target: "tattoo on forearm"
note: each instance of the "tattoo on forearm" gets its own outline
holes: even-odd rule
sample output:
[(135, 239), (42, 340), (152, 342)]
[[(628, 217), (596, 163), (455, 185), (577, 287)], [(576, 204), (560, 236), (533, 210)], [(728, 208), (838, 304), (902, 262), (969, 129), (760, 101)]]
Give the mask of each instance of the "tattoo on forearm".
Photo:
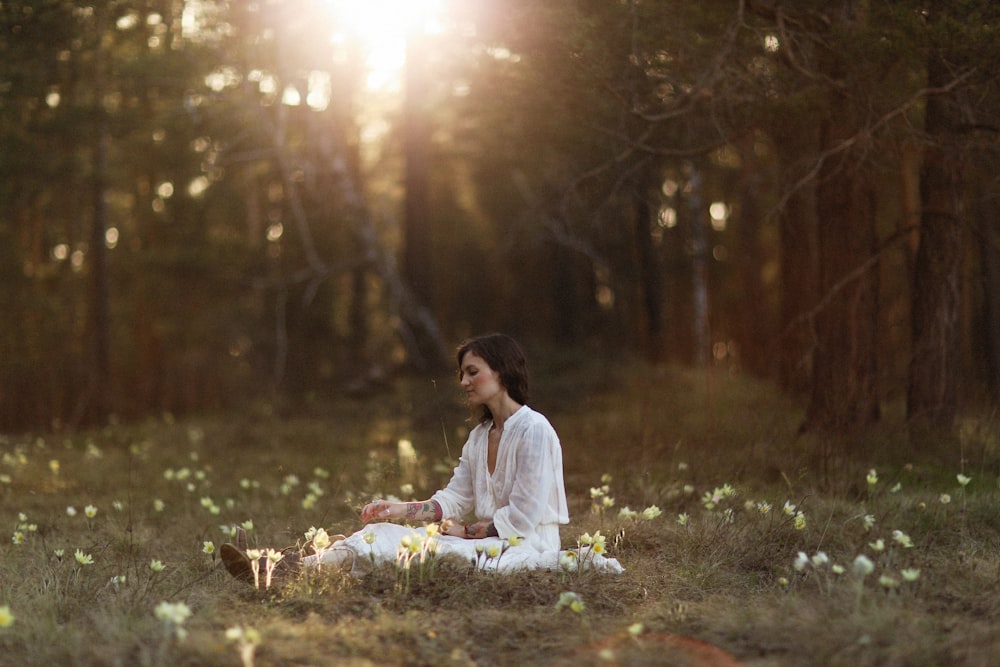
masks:
[(465, 534), (466, 538), (473, 539), (479, 539), (487, 537), (498, 537), (498, 532), (493, 522), (479, 522), (464, 526)]
[(428, 501), (424, 502), (414, 502), (406, 503), (405, 519), (409, 520), (440, 520), (441, 516), (441, 509), (439, 504), (435, 501)]

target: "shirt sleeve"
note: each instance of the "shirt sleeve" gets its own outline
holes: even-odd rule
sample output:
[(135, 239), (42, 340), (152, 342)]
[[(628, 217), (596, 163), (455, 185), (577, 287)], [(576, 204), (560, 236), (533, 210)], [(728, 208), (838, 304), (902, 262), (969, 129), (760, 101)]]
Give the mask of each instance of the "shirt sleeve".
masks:
[(453, 471), (452, 477), (446, 486), (432, 495), (431, 500), (436, 501), (441, 508), (443, 518), (461, 518), (474, 509), (475, 501), (475, 477), (473, 451), (475, 441), (480, 435), (481, 427), (477, 426), (470, 434), (463, 448), (459, 462)]

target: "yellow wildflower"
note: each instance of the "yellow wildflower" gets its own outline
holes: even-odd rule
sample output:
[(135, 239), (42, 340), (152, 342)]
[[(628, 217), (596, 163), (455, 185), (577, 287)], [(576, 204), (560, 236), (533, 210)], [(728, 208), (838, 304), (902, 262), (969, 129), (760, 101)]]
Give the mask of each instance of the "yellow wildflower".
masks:
[(660, 516), (662, 512), (657, 506), (653, 505), (646, 508), (642, 511), (642, 517), (647, 520), (651, 520), (656, 518)]
[(318, 528), (312, 539), (313, 548), (318, 552), (327, 549), (331, 544), (331, 540), (324, 528)]

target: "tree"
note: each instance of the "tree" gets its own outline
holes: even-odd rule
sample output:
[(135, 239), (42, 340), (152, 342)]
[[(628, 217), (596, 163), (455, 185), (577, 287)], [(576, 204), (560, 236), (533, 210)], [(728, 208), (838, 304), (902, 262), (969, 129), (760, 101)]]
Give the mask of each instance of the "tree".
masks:
[(94, 133), (92, 190), (93, 203), (89, 249), (91, 263), (92, 285), (91, 298), (93, 350), (91, 380), (83, 400), (92, 404), (90, 422), (104, 423), (113, 411), (114, 403), (112, 395), (110, 285), (107, 251), (107, 236), (109, 225), (107, 199), (110, 140), (110, 123), (105, 105), (109, 57), (105, 45), (109, 30), (108, 8), (100, 5), (94, 8), (95, 20), (93, 55), (94, 63)]
[[(106, 238), (97, 226), (106, 224), (102, 180), (107, 177), (107, 126), (98, 106), (106, 101), (96, 84), (92, 64), (106, 65), (95, 49), (95, 10), (52, 0), (39, 3), (11, 2), (0, 7), (0, 51), (3, 55), (0, 70), (0, 144), (0, 169), (4, 190), (0, 195), (0, 227), (10, 243), (9, 257), (16, 274), (7, 284), (11, 287), (6, 347), (0, 366), (0, 376), (12, 392), (2, 397), (0, 420), (20, 426), (41, 423), (49, 426), (63, 424), (86, 405), (81, 387), (88, 386), (103, 404), (96, 413), (103, 416), (111, 402), (109, 320), (106, 292), (107, 270), (92, 271), (90, 248), (99, 240), (102, 249)], [(89, 291), (83, 281), (92, 276)]]
[[(811, 357), (810, 395), (807, 426), (839, 432), (863, 428), (878, 419), (880, 411), (877, 372), (879, 294), (874, 145), (875, 135), (893, 115), (882, 116), (894, 93), (880, 89), (886, 73), (893, 70), (894, 58), (879, 42), (881, 27), (870, 15), (867, 4), (847, 1), (787, 9), (777, 4), (752, 3), (754, 12), (774, 22), (771, 37), (795, 86), (818, 105), (799, 107), (819, 112), (811, 118), (819, 130), (817, 150), (801, 177), (791, 171), (784, 181), (795, 183), (783, 198), (783, 204), (809, 204), (810, 191), (802, 188), (815, 186), (817, 268), (817, 305), (793, 318), (785, 300), (785, 332), (793, 333), (795, 323), (805, 318), (814, 325), (815, 344)], [(788, 241), (782, 262), (797, 262), (807, 256), (811, 245), (809, 225), (798, 225), (798, 242), (792, 243), (795, 232), (786, 221), (782, 236)], [(783, 285), (791, 297), (800, 294), (790, 281), (801, 280), (808, 290), (810, 276), (807, 266), (799, 262), (800, 276), (783, 273)], [(786, 359), (784, 375), (789, 386), (795, 382), (794, 359)], [(808, 139), (807, 132), (775, 134), (780, 139)], [(788, 156), (801, 146), (793, 143), (778, 150)], [(785, 159), (786, 168), (795, 169), (796, 161)], [(795, 356), (802, 353), (793, 346)]]
[[(947, 429), (953, 424), (959, 402), (959, 389), (962, 287), (962, 271), (965, 239), (961, 201), (962, 163), (954, 148), (955, 133), (960, 122), (960, 112), (954, 100), (944, 95), (933, 95), (925, 102), (924, 129), (931, 142), (925, 147), (920, 178), (921, 209), (919, 246), (915, 262), (912, 314), (912, 355), (907, 396), (907, 414), (912, 422)], [(943, 88), (954, 78), (943, 53), (935, 53), (928, 64), (928, 84), (930, 88)]]
[[(927, 2), (924, 21), (915, 28), (925, 47), (928, 97), (924, 107), (924, 142), (920, 179), (921, 210), (918, 248), (914, 269), (912, 321), (913, 344), (907, 395), (907, 415), (916, 436), (924, 430), (948, 433), (962, 403), (961, 386), (964, 328), (963, 308), (966, 301), (964, 271), (969, 220), (980, 205), (967, 203), (969, 196), (982, 200), (984, 190), (979, 186), (968, 188), (964, 185), (975, 173), (970, 164), (989, 160), (992, 141), (979, 138), (984, 131), (995, 137), (998, 128), (995, 107), (995, 65), (1000, 57), (996, 49), (995, 23), (1000, 16), (994, 3), (972, 0), (958, 4)], [(978, 226), (987, 287), (982, 293), (984, 317), (982, 329), (990, 330), (994, 284), (988, 284), (993, 264), (989, 213)]]
[[(367, 143), (359, 119), (366, 94), (359, 42), (327, 39), (338, 20), (330, 3), (296, 0), (250, 3), (126, 0), (90, 7), (58, 0), (0, 3), (0, 272), (7, 287), (0, 295), (8, 326), (0, 331), (0, 424), (63, 424), (107, 414), (209, 409), (253, 395), (294, 396), (315, 390), (370, 389), (395, 368), (431, 368), (449, 355), (443, 342), (489, 328), (508, 330), (529, 342), (643, 355), (648, 360), (724, 364), (735, 340), (743, 370), (776, 377), (789, 392), (808, 396), (809, 427), (849, 432), (872, 424), (883, 398), (908, 394), (912, 418), (948, 421), (962, 408), (958, 391), (1000, 375), (994, 214), (997, 77), (995, 2), (894, 3), (750, 0), (700, 3), (584, 0), (478, 0), (453, 4), (452, 26), (476, 25), (427, 42), (413, 63), (410, 106), (388, 106), (382, 143)], [(915, 239), (921, 226), (906, 272), (894, 252)]]
[(812, 361), (815, 348), (816, 326), (811, 312), (818, 301), (818, 267), (816, 183), (810, 174), (809, 157), (817, 154), (819, 142), (818, 128), (811, 122), (813, 115), (807, 102), (801, 101), (773, 117), (779, 122), (768, 124), (768, 130), (774, 138), (779, 164), (779, 189), (782, 194), (777, 210), (779, 230), (780, 265), (780, 332), (776, 340), (778, 366), (777, 375), (779, 384), (786, 392), (796, 395), (808, 394), (812, 379)]

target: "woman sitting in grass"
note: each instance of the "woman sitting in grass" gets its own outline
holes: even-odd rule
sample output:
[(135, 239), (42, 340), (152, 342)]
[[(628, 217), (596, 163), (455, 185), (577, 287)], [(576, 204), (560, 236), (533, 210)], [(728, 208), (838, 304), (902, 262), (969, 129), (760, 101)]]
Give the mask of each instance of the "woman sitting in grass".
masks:
[[(470, 433), (448, 486), (421, 502), (372, 501), (362, 509), (361, 520), (370, 526), (348, 537), (336, 540), (332, 547), (300, 560), (297, 553), (286, 554), (278, 563), (278, 573), (287, 574), (299, 566), (329, 565), (362, 574), (369, 565), (396, 561), (400, 543), (415, 533), (422, 539), (428, 538), (428, 527), (415, 528), (394, 523), (372, 523), (390, 520), (430, 523), (438, 557), (457, 556), (468, 562), (481, 561), (484, 567), (501, 569), (558, 568), (562, 557), (559, 526), (569, 522), (563, 477), (562, 452), (558, 436), (546, 418), (526, 405), (528, 373), (524, 354), (515, 340), (503, 334), (492, 334), (467, 340), (457, 352), (460, 382), (471, 408), (477, 411), (478, 424)], [(254, 582), (252, 563), (246, 548), (245, 535), (237, 536), (237, 545), (224, 544), (219, 552), (229, 572), (239, 579)], [(618, 572), (622, 569), (616, 560), (590, 552), (585, 563), (598, 569)], [(482, 559), (482, 554), (496, 551), (504, 548), (502, 558)], [(258, 568), (263, 574), (266, 562)]]

